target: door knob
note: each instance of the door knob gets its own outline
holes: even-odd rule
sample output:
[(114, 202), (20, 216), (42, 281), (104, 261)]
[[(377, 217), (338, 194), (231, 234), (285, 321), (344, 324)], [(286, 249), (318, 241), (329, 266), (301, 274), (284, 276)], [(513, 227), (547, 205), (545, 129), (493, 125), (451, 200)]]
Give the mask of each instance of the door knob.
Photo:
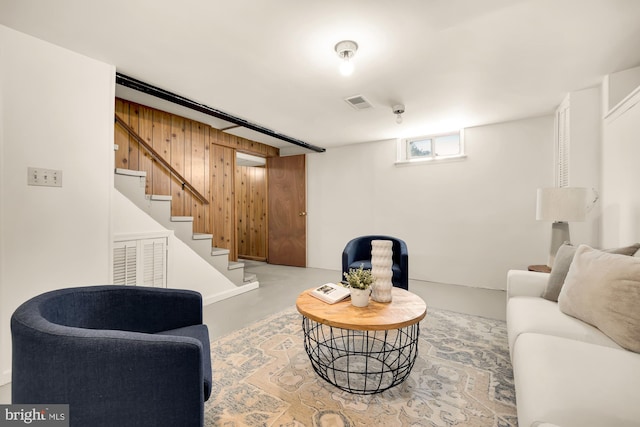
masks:
[(307, 213), (305, 212), (299, 212), (299, 216), (306, 216)]

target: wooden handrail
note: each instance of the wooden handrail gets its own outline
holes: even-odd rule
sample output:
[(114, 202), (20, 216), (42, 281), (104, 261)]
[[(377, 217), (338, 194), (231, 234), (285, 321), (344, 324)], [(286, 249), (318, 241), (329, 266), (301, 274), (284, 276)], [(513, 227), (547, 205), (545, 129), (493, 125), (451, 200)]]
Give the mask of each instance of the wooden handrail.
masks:
[(180, 181), (183, 188), (187, 188), (196, 198), (205, 204), (209, 204), (208, 200), (199, 192), (176, 170), (157, 152), (141, 137), (136, 132), (133, 128), (131, 128), (116, 112), (115, 117), (115, 122), (119, 124), (124, 129), (145, 149), (148, 151), (152, 159), (158, 162)]

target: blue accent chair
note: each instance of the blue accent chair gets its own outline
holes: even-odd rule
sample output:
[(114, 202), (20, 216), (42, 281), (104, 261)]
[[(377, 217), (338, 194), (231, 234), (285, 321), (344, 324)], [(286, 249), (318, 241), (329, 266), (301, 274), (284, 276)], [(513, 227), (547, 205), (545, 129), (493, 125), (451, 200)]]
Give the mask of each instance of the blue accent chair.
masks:
[(347, 272), (351, 269), (356, 269), (363, 265), (365, 269), (371, 269), (371, 240), (391, 240), (393, 243), (393, 263), (392, 267), (393, 275), (392, 280), (393, 286), (408, 290), (408, 256), (407, 245), (403, 240), (393, 237), (381, 235), (369, 235), (355, 238), (348, 242), (343, 251), (342, 258), (342, 269), (343, 273)]
[(70, 427), (204, 426), (204, 402), (210, 397), (212, 380), (208, 327), (202, 323), (202, 296), (196, 291), (107, 285), (56, 290), (32, 298), (17, 308), (11, 319), (13, 356), (12, 363), (12, 404), (69, 404)]

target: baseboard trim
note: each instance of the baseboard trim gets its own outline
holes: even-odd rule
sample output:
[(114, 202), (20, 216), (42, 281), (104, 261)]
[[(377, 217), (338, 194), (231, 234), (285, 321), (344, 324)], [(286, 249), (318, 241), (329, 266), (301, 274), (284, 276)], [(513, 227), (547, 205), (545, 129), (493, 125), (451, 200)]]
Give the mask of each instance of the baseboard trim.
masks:
[(204, 298), (203, 303), (204, 306), (227, 299), (244, 293), (259, 288), (259, 282), (255, 281), (245, 285), (239, 286), (236, 288), (221, 292), (217, 294)]

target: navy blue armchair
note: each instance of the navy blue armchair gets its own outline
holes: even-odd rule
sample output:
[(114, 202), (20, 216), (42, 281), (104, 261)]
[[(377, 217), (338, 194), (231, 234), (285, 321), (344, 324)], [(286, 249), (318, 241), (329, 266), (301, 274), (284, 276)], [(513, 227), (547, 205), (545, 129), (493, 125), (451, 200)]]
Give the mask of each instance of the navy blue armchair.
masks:
[(391, 240), (393, 243), (393, 263), (392, 267), (393, 275), (392, 280), (393, 286), (408, 290), (408, 253), (406, 244), (403, 240), (393, 237), (381, 235), (370, 235), (355, 238), (348, 242), (343, 251), (342, 258), (342, 267), (343, 273), (348, 272), (349, 269), (358, 269), (360, 265), (364, 265), (364, 269), (371, 269), (371, 240)]
[(195, 291), (140, 287), (111, 286), (60, 289), (37, 296), (18, 307), (11, 319), (13, 355), (12, 364), (12, 404), (69, 404), (70, 426), (81, 427), (204, 426), (204, 403), (210, 396), (212, 379), (208, 327), (202, 323), (202, 296)]

